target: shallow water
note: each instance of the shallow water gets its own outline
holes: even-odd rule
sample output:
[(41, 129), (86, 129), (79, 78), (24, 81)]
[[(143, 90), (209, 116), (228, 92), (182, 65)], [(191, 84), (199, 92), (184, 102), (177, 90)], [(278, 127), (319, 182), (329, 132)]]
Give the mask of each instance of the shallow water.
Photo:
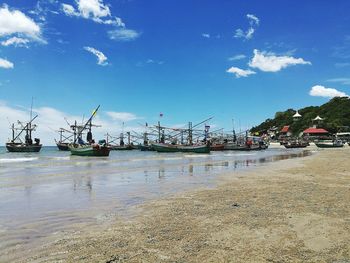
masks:
[(203, 186), (211, 186), (215, 184), (215, 180), (219, 174), (249, 167), (255, 167), (263, 163), (310, 155), (311, 151), (305, 150), (277, 148), (253, 152), (214, 152), (210, 154), (164, 153), (133, 151), (112, 151), (109, 157), (102, 158), (71, 156), (69, 152), (62, 152), (53, 147), (44, 147), (40, 153), (7, 153), (4, 147), (0, 147), (0, 251), (13, 251), (27, 247), (33, 247), (47, 236), (71, 229), (78, 230), (80, 224), (94, 224), (106, 221), (114, 215), (124, 213), (130, 206), (141, 203), (147, 200), (159, 198), (170, 194)]

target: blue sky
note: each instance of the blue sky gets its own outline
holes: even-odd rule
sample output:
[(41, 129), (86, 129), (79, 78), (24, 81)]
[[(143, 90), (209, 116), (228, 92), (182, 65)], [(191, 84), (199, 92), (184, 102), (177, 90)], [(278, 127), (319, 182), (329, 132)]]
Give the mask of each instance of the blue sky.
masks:
[[(138, 122), (155, 123), (159, 118), (159, 112), (165, 113), (162, 122), (169, 125), (179, 125), (191, 121), (195, 122), (214, 115), (213, 126), (231, 129), (231, 118), (235, 119), (236, 129), (240, 122), (244, 128), (261, 122), (278, 111), (325, 103), (330, 97), (349, 94), (350, 74), (350, 18), (347, 13), (350, 8), (350, 2), (345, 0), (333, 2), (324, 0), (304, 1), (181, 1), (102, 0), (28, 1), (13, 0), (4, 2), (0, 9), (0, 105), (8, 116), (1, 115), (2, 122), (8, 126), (7, 116), (11, 121), (29, 105), (34, 95), (35, 107), (41, 118), (51, 118), (53, 113), (57, 113), (54, 120), (43, 122), (44, 126), (64, 125), (58, 120), (58, 116), (74, 117), (89, 113), (96, 105), (101, 104), (100, 118), (110, 130), (117, 130), (123, 121), (136, 128)], [(1, 131), (0, 140), (8, 136), (8, 131)]]

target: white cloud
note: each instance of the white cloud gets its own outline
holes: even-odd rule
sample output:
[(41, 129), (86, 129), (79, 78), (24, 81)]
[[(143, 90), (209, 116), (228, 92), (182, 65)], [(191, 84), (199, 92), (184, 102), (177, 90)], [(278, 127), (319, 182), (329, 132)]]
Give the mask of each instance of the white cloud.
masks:
[(254, 26), (252, 25), (256, 24), (254, 25), (259, 25), (259, 18), (252, 14), (247, 14), (246, 17), (248, 18), (250, 25)]
[(240, 60), (245, 58), (247, 57), (243, 54), (239, 54), (228, 58), (229, 61), (233, 61)]
[(246, 16), (249, 22), (250, 27), (245, 31), (239, 28), (240, 29), (236, 29), (234, 36), (236, 38), (243, 38), (247, 40), (251, 39), (252, 38), (254, 33), (257, 26), (259, 26), (259, 18), (252, 14), (247, 14)]
[(101, 24), (113, 25), (121, 27), (126, 27), (121, 18), (112, 16), (108, 5), (104, 4), (102, 0), (76, 0), (77, 7), (67, 4), (63, 3), (62, 8), (63, 12), (68, 16), (73, 16), (82, 17), (86, 19), (89, 19)]
[(5, 59), (0, 58), (0, 68), (10, 69), (14, 68), (14, 64), (11, 62)]
[(344, 85), (350, 85), (350, 78), (332, 78), (334, 79), (330, 79), (326, 80), (329, 82), (333, 82), (340, 83)]
[(339, 91), (333, 88), (327, 88), (323, 86), (320, 85), (316, 85), (312, 87), (309, 93), (309, 95), (314, 96), (325, 97), (329, 98), (338, 97), (350, 97), (346, 93)]
[(275, 54), (271, 53), (263, 52), (259, 52), (256, 48), (254, 51), (254, 56), (250, 62), (249, 61), (249, 66), (253, 68), (257, 68), (261, 70), (261, 71), (270, 72), (275, 72), (280, 71), (280, 70), (289, 66), (300, 64), (306, 64), (311, 65), (311, 62), (303, 60), (302, 58), (296, 58), (288, 56), (276, 56)]
[(137, 39), (141, 34), (135, 30), (123, 28), (118, 29), (109, 31), (108, 32), (109, 38), (113, 40), (120, 41), (131, 41)]
[(85, 50), (95, 55), (96, 56), (98, 61), (97, 64), (103, 66), (108, 65), (107, 58), (102, 52), (94, 48), (90, 47), (84, 47)]
[(64, 13), (68, 16), (78, 16), (81, 15), (77, 12), (76, 11), (74, 7), (72, 5), (66, 4), (63, 3), (62, 5), (62, 9)]
[(244, 77), (248, 77), (250, 75), (255, 74), (257, 73), (249, 69), (245, 70), (235, 67), (232, 67), (230, 68), (225, 72), (235, 74), (236, 78)]
[(206, 33), (202, 33), (202, 37), (206, 38), (210, 38), (210, 34)]
[(39, 25), (34, 22), (31, 18), (27, 16), (19, 10), (10, 10), (7, 5), (3, 5), (0, 9), (0, 37), (16, 35), (20, 36), (24, 36), (38, 42), (46, 43), (46, 41), (42, 39), (41, 34), (41, 29)]
[(106, 114), (113, 120), (117, 121), (121, 121), (125, 122), (135, 120), (140, 118), (135, 115), (136, 114), (125, 112), (119, 112), (107, 111)]
[(20, 47), (27, 47), (27, 45), (30, 41), (27, 39), (15, 37), (12, 37), (8, 39), (1, 42), (1, 45), (6, 46), (15, 45), (13, 46)]

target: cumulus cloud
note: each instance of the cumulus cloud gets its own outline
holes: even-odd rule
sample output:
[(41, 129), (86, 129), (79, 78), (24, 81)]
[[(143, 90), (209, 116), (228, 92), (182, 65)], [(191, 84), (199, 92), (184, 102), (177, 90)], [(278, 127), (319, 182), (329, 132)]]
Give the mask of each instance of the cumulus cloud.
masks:
[(98, 61), (97, 64), (103, 66), (108, 65), (107, 58), (102, 52), (94, 48), (90, 47), (84, 47), (85, 50), (95, 55), (96, 56)]
[(319, 85), (316, 85), (312, 87), (309, 93), (309, 95), (314, 96), (324, 97), (328, 98), (339, 97), (350, 97), (346, 93), (339, 91), (333, 88), (327, 88), (323, 86)]
[(228, 58), (229, 61), (233, 61), (240, 60), (245, 58), (247, 57), (243, 54), (239, 54)]
[(301, 64), (304, 65), (311, 65), (311, 62), (303, 60), (302, 58), (296, 58), (289, 56), (276, 56), (274, 53), (260, 52), (256, 49), (254, 51), (254, 56), (249, 63), (249, 66), (253, 68), (257, 68), (261, 70), (261, 71), (270, 72), (275, 72), (280, 71), (280, 70), (289, 66)]
[(122, 19), (118, 17), (112, 16), (109, 6), (103, 3), (103, 0), (77, 0), (76, 2), (77, 6), (75, 7), (69, 4), (63, 3), (62, 8), (63, 12), (68, 16), (74, 16), (81, 17), (87, 19), (93, 20), (95, 22), (103, 24), (113, 25), (121, 27), (125, 27), (125, 24), (123, 23)]
[(12, 45), (18, 47), (27, 47), (27, 45), (30, 41), (27, 39), (15, 37), (12, 37), (8, 39), (1, 42), (1, 45), (5, 46), (9, 46)]
[(0, 68), (9, 69), (10, 69), (14, 68), (14, 64), (11, 62), (5, 59), (0, 58)]
[(25, 15), (25, 14), (18, 10), (10, 10), (7, 5), (3, 5), (0, 9), (0, 37), (13, 36), (20, 36), (18, 37), (24, 36), (29, 39), (43, 43), (47, 42), (41, 38), (41, 30), (40, 26), (36, 23), (29, 17)]
[(107, 111), (106, 114), (112, 119), (116, 121), (121, 121), (125, 122), (135, 120), (140, 118), (135, 115), (136, 114), (125, 112), (119, 112)]
[(243, 38), (247, 40), (251, 39), (252, 38), (257, 26), (259, 26), (259, 22), (260, 22), (259, 18), (252, 14), (247, 14), (246, 16), (250, 25), (248, 29), (245, 31), (239, 28), (240, 29), (236, 29), (234, 36), (236, 38)]
[(255, 74), (257, 73), (249, 69), (245, 70), (235, 67), (232, 67), (230, 68), (225, 72), (235, 74), (236, 78), (244, 77), (248, 77), (250, 75)]
[(137, 39), (140, 35), (140, 33), (131, 29), (121, 28), (119, 29), (108, 31), (109, 38), (113, 40), (120, 41), (131, 41)]

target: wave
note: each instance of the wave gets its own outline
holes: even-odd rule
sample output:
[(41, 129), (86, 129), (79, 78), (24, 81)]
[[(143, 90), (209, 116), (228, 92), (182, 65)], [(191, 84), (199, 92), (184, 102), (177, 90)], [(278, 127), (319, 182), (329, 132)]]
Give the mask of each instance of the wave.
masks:
[(25, 158), (6, 158), (0, 159), (0, 163), (7, 163), (22, 162), (28, 162), (36, 160), (38, 160), (38, 157), (29, 157)]

